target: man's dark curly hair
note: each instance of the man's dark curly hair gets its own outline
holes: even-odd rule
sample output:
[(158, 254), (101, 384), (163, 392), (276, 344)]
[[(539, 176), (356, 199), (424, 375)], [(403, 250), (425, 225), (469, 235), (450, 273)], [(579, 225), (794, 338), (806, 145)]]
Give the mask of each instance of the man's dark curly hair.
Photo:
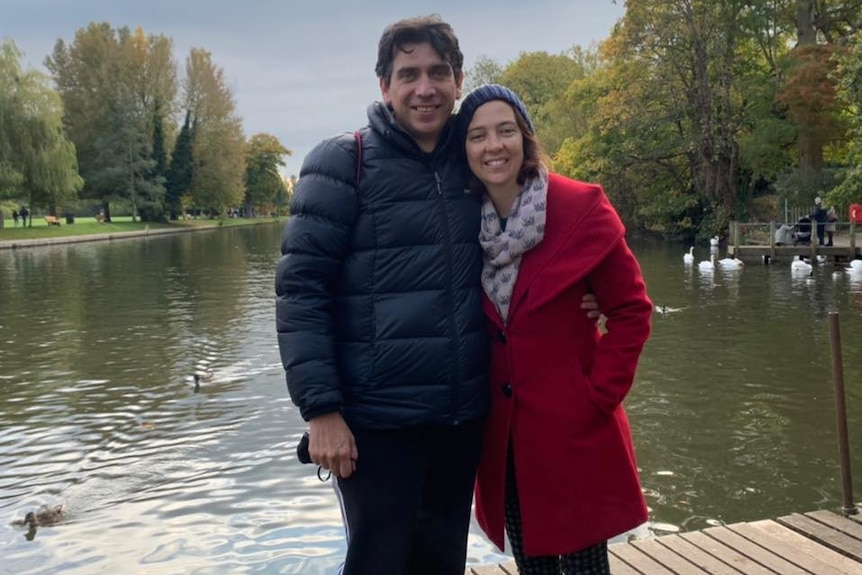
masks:
[(460, 49), (458, 40), (451, 26), (442, 20), (437, 14), (411, 18), (401, 20), (390, 25), (384, 30), (379, 42), (378, 58), (375, 69), (378, 78), (383, 79), (387, 86), (390, 82), (396, 50), (407, 52), (404, 47), (409, 44), (429, 43), (442, 59), (450, 65), (456, 80), (460, 75), (463, 68), (463, 55)]

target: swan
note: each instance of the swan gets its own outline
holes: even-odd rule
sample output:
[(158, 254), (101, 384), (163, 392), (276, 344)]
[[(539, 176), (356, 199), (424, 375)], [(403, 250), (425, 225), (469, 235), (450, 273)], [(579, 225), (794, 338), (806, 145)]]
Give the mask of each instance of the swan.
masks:
[(740, 270), (745, 265), (744, 262), (735, 256), (732, 258), (723, 258), (717, 262), (719, 267), (723, 269), (732, 270)]
[(795, 273), (803, 273), (810, 274), (813, 270), (813, 266), (805, 261), (801, 255), (797, 259), (792, 261), (791, 267), (791, 271)]
[(694, 254), (693, 256), (694, 246), (690, 247), (689, 251), (683, 255), (684, 264), (693, 264), (694, 262)]
[(710, 245), (714, 247), (718, 246), (719, 244), (719, 236), (716, 235), (710, 239)]
[(848, 269), (852, 270), (857, 273), (862, 273), (862, 260), (858, 259), (854, 259), (849, 262), (849, 267)]
[(706, 260), (699, 262), (698, 266), (700, 271), (713, 271), (715, 267), (715, 254), (710, 254), (710, 260)]
[(825, 255), (817, 255), (816, 258), (817, 263), (819, 264), (823, 264), (827, 262), (827, 256)]

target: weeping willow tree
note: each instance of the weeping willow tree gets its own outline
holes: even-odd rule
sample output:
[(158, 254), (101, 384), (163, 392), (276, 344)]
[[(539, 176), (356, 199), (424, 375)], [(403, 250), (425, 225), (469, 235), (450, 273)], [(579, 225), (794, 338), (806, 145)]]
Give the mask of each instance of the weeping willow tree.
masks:
[(38, 206), (56, 215), (58, 209), (73, 203), (84, 183), (78, 172), (75, 147), (65, 136), (62, 123), (63, 109), (60, 97), (50, 86), (48, 77), (32, 69), (24, 70), (20, 66), (21, 53), (10, 40), (0, 45), (0, 196), (19, 200), (31, 207)]

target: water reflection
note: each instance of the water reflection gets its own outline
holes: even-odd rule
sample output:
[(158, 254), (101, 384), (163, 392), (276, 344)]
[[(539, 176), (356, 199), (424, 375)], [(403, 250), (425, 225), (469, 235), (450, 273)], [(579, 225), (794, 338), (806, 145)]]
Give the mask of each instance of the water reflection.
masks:
[[(272, 287), (280, 227), (260, 226), (170, 237), (0, 252), (0, 544), (4, 549), (4, 565), (16, 573), (332, 573), (343, 553), (343, 530), (331, 487), (318, 481), (312, 469), (293, 462), (293, 448), (305, 426), (287, 396), (275, 341)], [(637, 381), (627, 402), (654, 532), (697, 529), (724, 522), (759, 519), (824, 506), (840, 505), (826, 317), (833, 308), (841, 312), (849, 406), (859, 406), (860, 350), (853, 344), (862, 334), (862, 277), (816, 265), (814, 276), (797, 282), (786, 263), (707, 273), (682, 263), (682, 246), (635, 245), (656, 309), (652, 336), (643, 355)], [(65, 502), (69, 514), (63, 523), (30, 533), (9, 523), (41, 505)], [(470, 563), (503, 559), (473, 526), (469, 543)], [(850, 410), (851, 444), (860, 440), (860, 409)], [(191, 375), (198, 369), (214, 374), (195, 394)], [(706, 248), (695, 248), (695, 262), (704, 259)]]

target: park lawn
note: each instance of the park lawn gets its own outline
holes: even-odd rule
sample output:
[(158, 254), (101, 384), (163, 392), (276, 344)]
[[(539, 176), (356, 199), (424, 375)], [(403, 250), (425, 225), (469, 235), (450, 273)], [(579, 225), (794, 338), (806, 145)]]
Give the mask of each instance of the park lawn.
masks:
[(113, 217), (111, 223), (99, 223), (92, 217), (75, 217), (74, 224), (66, 224), (64, 218), (60, 218), (61, 226), (50, 226), (41, 218), (33, 218), (32, 227), (13, 227), (13, 223), (8, 217), (4, 223), (4, 228), (0, 230), (0, 241), (51, 238), (82, 235), (103, 234), (112, 234), (145, 230), (146, 229), (207, 228), (223, 226), (237, 226), (270, 223), (278, 220), (270, 217), (248, 218), (210, 219), (203, 218), (182, 220), (170, 223), (132, 222), (130, 216)]

